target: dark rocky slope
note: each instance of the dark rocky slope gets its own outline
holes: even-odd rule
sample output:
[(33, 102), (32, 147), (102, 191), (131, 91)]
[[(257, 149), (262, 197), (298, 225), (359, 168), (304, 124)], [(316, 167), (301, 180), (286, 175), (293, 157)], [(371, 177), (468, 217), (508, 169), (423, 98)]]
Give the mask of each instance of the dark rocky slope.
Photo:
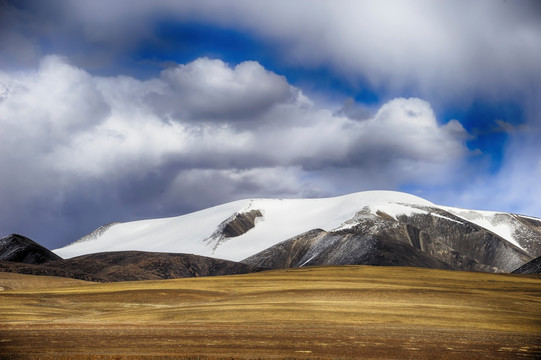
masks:
[(514, 270), (512, 273), (517, 274), (541, 274), (541, 256), (529, 262)]
[(18, 234), (13, 234), (0, 239), (0, 261), (19, 262), (29, 264), (40, 264), (61, 259), (60, 257), (41, 245), (26, 237)]
[(276, 245), (242, 261), (245, 263), (256, 266), (275, 269), (308, 266), (331, 265), (363, 265), (423, 267), (441, 269), (451, 269), (448, 265), (406, 244), (387, 236), (373, 235), (366, 235), (355, 233), (331, 233), (321, 230), (313, 230)]
[(514, 234), (517, 239), (522, 246), (531, 254), (535, 257), (541, 256), (541, 220), (529, 217), (513, 214), (511, 214), (506, 216), (512, 217), (518, 221)]
[(531, 260), (533, 256), (497, 235), (475, 224), (460, 218), (440, 209), (431, 208), (426, 214), (415, 214), (411, 216), (398, 216), (398, 222), (406, 232), (408, 242), (414, 247), (450, 265), (453, 269), (462, 270), (487, 271), (497, 271), (510, 272), (519, 266)]
[(414, 212), (410, 215), (400, 215), (396, 219), (379, 210), (374, 216), (369, 209), (360, 210), (350, 221), (351, 226), (333, 231), (313, 230), (287, 240), (242, 261), (247, 264), (270, 268), (282, 268), (315, 265), (338, 265), (353, 264), (413, 266), (446, 269), (493, 272), (511, 272), (534, 257), (530, 254), (495, 234), (477, 225), (438, 208), (419, 207), (420, 212)]

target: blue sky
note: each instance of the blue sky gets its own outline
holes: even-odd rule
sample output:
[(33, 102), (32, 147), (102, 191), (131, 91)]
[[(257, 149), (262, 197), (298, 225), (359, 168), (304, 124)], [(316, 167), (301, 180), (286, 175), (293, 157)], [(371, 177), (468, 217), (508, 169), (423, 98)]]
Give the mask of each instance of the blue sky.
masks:
[(520, 213), (541, 218), (541, 147), (538, 142), (541, 130), (541, 7), (537, 1), (218, 1), (76, 1), (72, 0), (16, 1), (0, 1), (0, 164), (3, 176), (0, 181), (0, 237), (17, 231), (53, 249), (75, 240), (107, 222), (179, 215), (232, 200), (250, 197), (322, 197), (375, 189), (406, 191), (443, 205)]

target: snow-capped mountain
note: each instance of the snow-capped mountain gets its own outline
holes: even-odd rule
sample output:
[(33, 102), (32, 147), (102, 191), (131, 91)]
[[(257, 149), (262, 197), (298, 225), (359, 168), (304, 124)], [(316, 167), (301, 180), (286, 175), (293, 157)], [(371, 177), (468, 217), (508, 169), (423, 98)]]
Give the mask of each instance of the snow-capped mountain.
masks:
[[(251, 199), (236, 201), (177, 217), (107, 224), (75, 242), (54, 252), (64, 258), (99, 252), (135, 250), (143, 251), (188, 253), (250, 263), (265, 267), (288, 266), (301, 266), (321, 264), (370, 263), (367, 259), (393, 258), (390, 264), (423, 266), (488, 271), (512, 271), (541, 254), (541, 220), (512, 214), (461, 209), (439, 206), (413, 195), (389, 191), (368, 191), (333, 198), (313, 199)], [(294, 247), (297, 251), (294, 262), (267, 260), (285, 253), (290, 257)], [(411, 264), (398, 259), (407, 257), (419, 259)], [(298, 247), (299, 239), (304, 239), (301, 252)], [(297, 244), (288, 250), (287, 243), (292, 241)]]

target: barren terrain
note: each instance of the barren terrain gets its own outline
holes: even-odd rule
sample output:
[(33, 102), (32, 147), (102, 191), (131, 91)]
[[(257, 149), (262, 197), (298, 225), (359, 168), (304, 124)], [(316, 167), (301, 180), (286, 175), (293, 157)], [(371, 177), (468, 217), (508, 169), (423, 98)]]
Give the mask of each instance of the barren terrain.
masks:
[(279, 359), (283, 358), (338, 359), (533, 359), (541, 357), (541, 279), (537, 277), (435, 270), (399, 267), (340, 266), (336, 267), (311, 267), (232, 276), (100, 284), (46, 277), (0, 273), (0, 285), (6, 289), (0, 292), (0, 359), (164, 359), (168, 358), (203, 359)]

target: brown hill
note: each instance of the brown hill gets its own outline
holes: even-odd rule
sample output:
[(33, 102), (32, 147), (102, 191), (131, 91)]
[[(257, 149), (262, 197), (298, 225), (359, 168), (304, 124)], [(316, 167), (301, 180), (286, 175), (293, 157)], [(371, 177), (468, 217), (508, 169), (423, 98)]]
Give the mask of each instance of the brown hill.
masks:
[(259, 267), (226, 260), (188, 254), (164, 253), (133, 251), (122, 251), (120, 252), (108, 252), (85, 255), (47, 264), (48, 267), (54, 267), (68, 269), (80, 270), (110, 281), (152, 280), (157, 279), (168, 279), (223, 275), (240, 274), (255, 272), (262, 269)]
[(8, 262), (0, 262), (0, 271), (37, 275), (58, 276), (90, 281), (108, 282), (123, 281), (168, 279), (249, 273), (263, 270), (259, 267), (225, 260), (187, 254), (157, 253), (133, 251), (125, 251), (123, 252), (110, 252), (85, 255), (65, 260), (59, 260), (43, 264), (31, 264)]

